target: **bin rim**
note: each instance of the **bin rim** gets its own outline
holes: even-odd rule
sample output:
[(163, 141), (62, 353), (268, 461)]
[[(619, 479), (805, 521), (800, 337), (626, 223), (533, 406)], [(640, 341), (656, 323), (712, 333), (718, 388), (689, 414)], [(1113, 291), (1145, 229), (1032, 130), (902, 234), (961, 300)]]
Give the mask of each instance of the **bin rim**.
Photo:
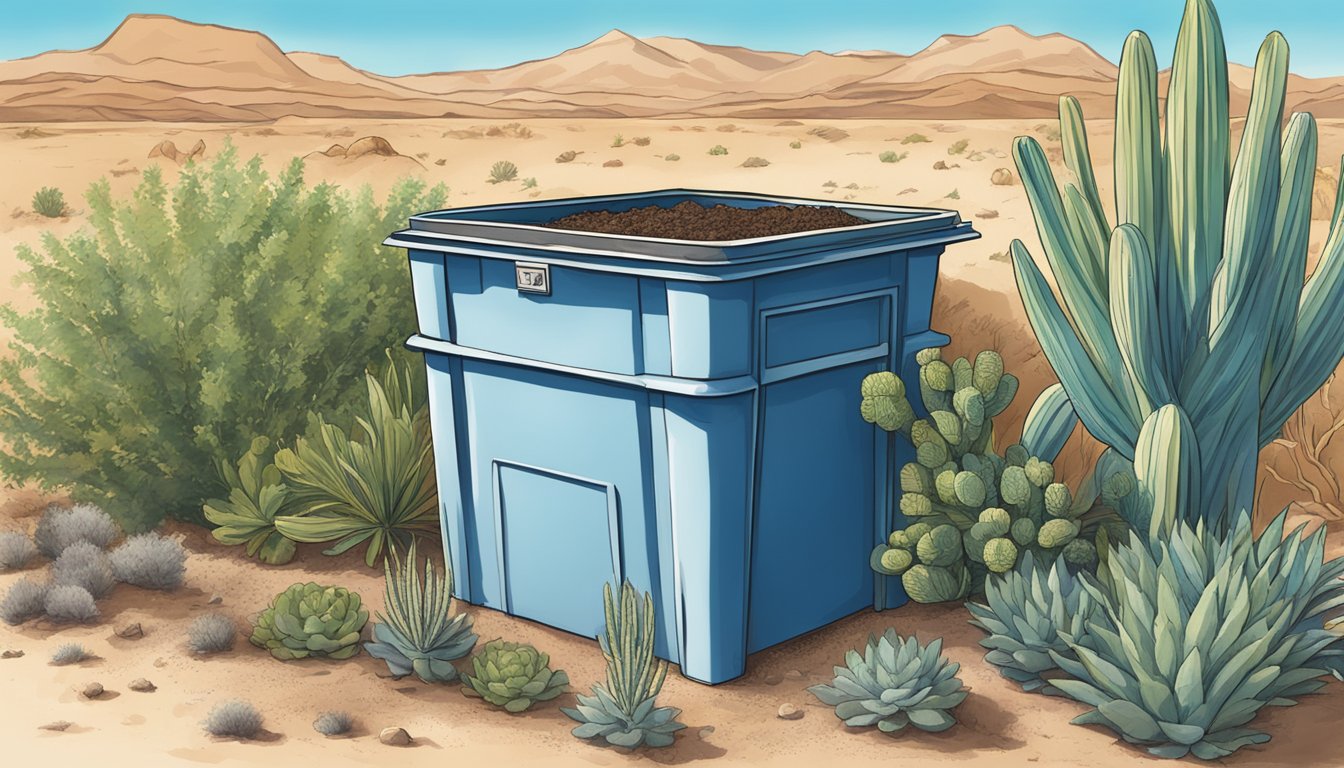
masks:
[[(608, 195), (596, 195), (458, 207), (420, 213), (410, 217), (410, 227), (391, 234), (385, 244), (393, 244), (398, 235), (461, 238), (466, 241), (524, 248), (570, 249), (627, 258), (711, 264), (796, 254), (800, 248), (827, 250), (888, 239), (897, 240), (916, 234), (946, 233), (949, 241), (964, 239), (970, 227), (957, 210), (844, 201), (734, 191), (670, 188)], [(652, 203), (670, 198), (737, 200), (780, 205), (818, 205), (882, 217), (862, 224), (756, 237), (713, 241), (651, 237), (550, 228), (538, 223), (561, 217), (562, 213), (533, 222), (491, 220), (488, 214), (553, 209), (572, 209), (577, 205), (597, 207), (607, 203), (637, 203), (646, 200)]]

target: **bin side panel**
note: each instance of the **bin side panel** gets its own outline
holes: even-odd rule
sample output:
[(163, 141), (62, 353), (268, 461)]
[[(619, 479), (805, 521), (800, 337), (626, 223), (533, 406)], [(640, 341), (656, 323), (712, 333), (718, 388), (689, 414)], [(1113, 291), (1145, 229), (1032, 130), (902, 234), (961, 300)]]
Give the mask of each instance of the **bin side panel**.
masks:
[(903, 331), (907, 334), (916, 334), (930, 329), (934, 296), (939, 266), (939, 258), (944, 249), (940, 247), (916, 250), (910, 253), (906, 260), (907, 277), (906, 281), (905, 326)]
[(479, 602), (479, 597), (473, 590), (480, 567), (479, 558), (470, 558), (470, 545), (474, 536), (470, 495), (463, 493), (460, 442), (463, 436), (458, 431), (461, 372), (459, 361), (447, 356), (427, 353), (425, 357), (427, 369), (427, 388), (443, 549), (447, 563), (454, 576), (454, 597), (471, 602)]
[(429, 251), (411, 250), (409, 254), (409, 264), (419, 331), (422, 335), (447, 341), (452, 341), (450, 328), (447, 277), (443, 254)]
[(518, 291), (514, 262), (496, 259), (480, 259), (481, 290), (460, 292), (450, 282), (458, 344), (539, 361), (624, 374), (635, 374), (643, 342), (639, 324), (639, 283), (637, 277), (550, 266), (550, 295)]
[(706, 683), (719, 683), (740, 676), (746, 669), (747, 570), (750, 559), (750, 505), (754, 444), (754, 392), (721, 398), (665, 397), (670, 493), (679, 642), (683, 675)]
[(670, 336), (666, 282), (655, 278), (639, 278), (640, 290), (641, 322), (643, 337), (643, 361), (642, 372), (646, 374), (670, 376), (672, 372), (671, 361), (672, 350)]
[(704, 283), (668, 282), (667, 287), (667, 304), (670, 329), (671, 363), (672, 375), (684, 378), (700, 379), (723, 378), (749, 374), (751, 369), (753, 292), (752, 282)]

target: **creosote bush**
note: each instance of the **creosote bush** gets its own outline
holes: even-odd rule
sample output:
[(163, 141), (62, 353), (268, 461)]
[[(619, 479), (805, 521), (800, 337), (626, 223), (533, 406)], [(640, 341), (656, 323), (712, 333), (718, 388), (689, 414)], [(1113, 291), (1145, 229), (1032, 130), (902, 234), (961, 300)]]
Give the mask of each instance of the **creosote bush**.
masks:
[(370, 190), (305, 184), (301, 160), (273, 178), (263, 171), (259, 156), (243, 162), (228, 143), (209, 163), (189, 164), (170, 184), (157, 167), (147, 169), (133, 194), (116, 198), (107, 179), (94, 183), (87, 192), (88, 227), (64, 239), (46, 237), (39, 247), (18, 246), (23, 293), (34, 298), (33, 308), (0, 307), (0, 319), (15, 347), (0, 360), (0, 431), (8, 444), (0, 456), (0, 474), (12, 482), (32, 481), (44, 488), (68, 488), (75, 499), (101, 504), (129, 533), (150, 529), (166, 515), (199, 523), (204, 499), (219, 495), (216, 460), (235, 460), (258, 434), (290, 437), (304, 433), (309, 409), (341, 420), (362, 394), (364, 365), (398, 344), (415, 321), (413, 302), (407, 300), (405, 260), (379, 244), (412, 213), (441, 207), (446, 190), (409, 179), (396, 183), (384, 201), (376, 201)]
[(352, 730), (354, 722), (352, 717), (349, 713), (342, 711), (321, 712), (313, 723), (313, 727), (316, 732), (328, 737), (338, 736), (347, 734)]
[(90, 658), (90, 655), (82, 645), (77, 643), (64, 643), (55, 650), (51, 658), (51, 664), (61, 666), (78, 663)]
[(897, 152), (888, 150), (879, 154), (879, 161), (883, 163), (896, 163), (901, 161), (908, 157), (908, 152), (897, 153)]
[(110, 561), (117, 580), (146, 589), (169, 591), (179, 588), (184, 581), (186, 552), (179, 541), (152, 532), (132, 536), (111, 552)]
[(35, 530), (34, 539), (37, 549), (48, 558), (54, 560), (67, 548), (79, 542), (87, 542), (103, 550), (120, 537), (121, 531), (111, 517), (100, 508), (90, 504), (77, 504), (70, 508), (53, 503), (45, 509)]
[(52, 585), (46, 592), (44, 603), (44, 613), (47, 618), (58, 623), (89, 623), (98, 618), (100, 614), (92, 594), (84, 587), (73, 585)]
[(45, 611), (45, 600), (50, 587), (47, 582), (37, 580), (31, 577), (24, 577), (13, 584), (6, 592), (4, 598), (0, 600), (0, 620), (11, 625), (17, 625), (43, 615)]
[(37, 554), (36, 547), (28, 536), (20, 532), (7, 531), (0, 534), (0, 571), (22, 570)]
[(61, 217), (66, 213), (67, 207), (63, 194), (60, 189), (53, 187), (43, 187), (33, 194), (32, 205), (33, 211), (44, 217), (51, 218)]
[(715, 156), (722, 156), (728, 154), (728, 149), (720, 145), (716, 145), (708, 151), (708, 155)]
[(237, 628), (234, 622), (228, 617), (218, 613), (212, 613), (198, 617), (187, 629), (187, 645), (192, 652), (198, 654), (206, 654), (224, 652), (232, 649), (236, 638)]
[(261, 731), (263, 723), (262, 715), (252, 703), (242, 700), (231, 700), (220, 703), (210, 710), (202, 724), (207, 733), (216, 737), (248, 739), (255, 738)]
[(65, 549), (51, 566), (52, 584), (56, 586), (71, 585), (82, 587), (96, 599), (103, 597), (111, 591), (117, 581), (108, 555), (90, 542), (79, 542)]

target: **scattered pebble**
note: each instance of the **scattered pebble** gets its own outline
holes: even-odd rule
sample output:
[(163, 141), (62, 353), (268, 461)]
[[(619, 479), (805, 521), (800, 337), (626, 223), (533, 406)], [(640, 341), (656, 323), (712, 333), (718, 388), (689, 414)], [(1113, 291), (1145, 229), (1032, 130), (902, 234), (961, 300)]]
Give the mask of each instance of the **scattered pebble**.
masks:
[(71, 727), (74, 724), (68, 721), (60, 720), (62, 721), (56, 721), (40, 726), (39, 729), (42, 730), (62, 732)]
[(0, 654), (0, 658), (6, 659), (19, 658), (25, 655), (24, 651), (16, 649), (9, 649)]
[(715, 727), (711, 725), (701, 727), (698, 731), (698, 736), (702, 739), (706, 739), (716, 731)]
[(124, 639), (139, 639), (143, 637), (143, 630), (139, 622), (126, 625), (116, 630), (116, 635)]
[(779, 718), (785, 720), (796, 720), (801, 719), (804, 715), (803, 711), (791, 703), (784, 703), (779, 706), (778, 713)]
[(983, 219), (995, 219), (999, 217), (999, 211), (992, 209), (983, 209), (976, 214), (976, 218)]
[(217, 605), (222, 604), (223, 600), (222, 596), (218, 594), (215, 594), (209, 599), (208, 604), (213, 605)]
[(153, 683), (146, 679), (142, 678), (139, 678), (132, 681), (128, 686), (131, 691), (140, 692), (146, 692), (146, 693), (155, 691), (157, 688)]
[(91, 682), (83, 688), (82, 695), (86, 698), (91, 699), (95, 699), (101, 696), (105, 691), (104, 687), (99, 682)]
[(397, 727), (389, 727), (383, 729), (379, 735), (379, 739), (382, 744), (390, 746), (407, 746), (412, 743), (412, 739), (405, 729)]
[(768, 675), (764, 678), (764, 682), (768, 685), (774, 686), (782, 682), (783, 678), (780, 674), (774, 673)]
[(153, 662), (153, 666), (157, 668), (162, 668), (167, 666), (167, 661), (162, 658), (158, 658)]
[(788, 679), (801, 679), (804, 677), (804, 673), (802, 671), (795, 669), (785, 672), (784, 677)]

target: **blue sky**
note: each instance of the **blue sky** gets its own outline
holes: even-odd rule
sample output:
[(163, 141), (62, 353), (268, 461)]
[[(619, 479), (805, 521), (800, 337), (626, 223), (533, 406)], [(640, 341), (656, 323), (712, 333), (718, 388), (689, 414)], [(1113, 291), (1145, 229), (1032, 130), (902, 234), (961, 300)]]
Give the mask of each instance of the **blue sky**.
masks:
[[(0, 34), (0, 59), (17, 58), (56, 48), (85, 48), (100, 42), (127, 13), (167, 13), (191, 20), (264, 31), (286, 50), (310, 50), (338, 55), (360, 68), (388, 74), (496, 67), (549, 56), (618, 28), (637, 36), (670, 35), (710, 42), (782, 51), (882, 49), (911, 54), (944, 33), (969, 34), (1009, 22), (1034, 33), (1062, 32), (1082, 40), (1115, 61), (1126, 32), (1139, 27), (1152, 35), (1160, 56), (1169, 58), (1183, 4), (1180, 0), (964, 0), (955, 2), (890, 0), (585, 0), (570, 2), (534, 0), (439, 0), (431, 3), (402, 0), (233, 0), (211, 3), (156, 0), (31, 0), (10, 3)], [(1340, 17), (1327, 0), (1223, 0), (1217, 3), (1232, 60), (1252, 64), (1259, 43), (1271, 28), (1284, 32), (1293, 48), (1293, 70), (1307, 76), (1344, 75)]]

